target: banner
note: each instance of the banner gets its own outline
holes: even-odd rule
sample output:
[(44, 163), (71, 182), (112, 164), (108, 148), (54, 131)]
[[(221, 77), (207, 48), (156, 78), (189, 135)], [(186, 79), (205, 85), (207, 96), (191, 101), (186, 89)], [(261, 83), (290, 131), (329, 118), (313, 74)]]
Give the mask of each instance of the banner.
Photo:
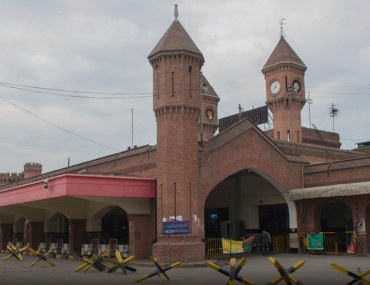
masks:
[(361, 243), (361, 239), (366, 241), (366, 235), (365, 218), (363, 218), (358, 221), (354, 223), (354, 229), (352, 237), (351, 235), (351, 239), (350, 243), (347, 248), (347, 253), (354, 254), (356, 254), (358, 251), (359, 249), (362, 253)]
[(244, 252), (243, 246), (243, 242), (242, 241), (238, 241), (227, 239), (222, 238), (222, 243), (223, 253), (225, 254), (236, 253), (240, 253)]
[(347, 253), (354, 254), (355, 254), (357, 250), (355, 242), (354, 237), (352, 236), (350, 244), (349, 244), (347, 249)]
[(320, 232), (316, 234), (307, 234), (307, 249), (310, 250), (322, 250), (324, 249), (323, 236), (323, 232)]
[(353, 230), (357, 230), (358, 234), (366, 234), (365, 219), (366, 218), (361, 218), (363, 219), (360, 219), (358, 223), (357, 224), (356, 226), (355, 224), (355, 229)]

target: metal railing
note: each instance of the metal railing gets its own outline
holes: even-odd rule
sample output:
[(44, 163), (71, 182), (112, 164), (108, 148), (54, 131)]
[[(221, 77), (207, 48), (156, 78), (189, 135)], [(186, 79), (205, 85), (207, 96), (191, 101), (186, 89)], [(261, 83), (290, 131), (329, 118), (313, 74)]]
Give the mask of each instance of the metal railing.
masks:
[[(251, 242), (243, 242), (243, 250), (239, 252), (231, 252), (230, 248), (232, 248), (231, 244), (232, 240), (227, 239), (230, 243), (225, 250), (223, 247), (222, 238), (205, 238), (206, 244), (205, 242), (206, 252), (206, 259), (227, 259), (231, 257), (241, 258), (251, 253), (260, 253), (259, 242), (259, 235), (254, 233), (255, 239)], [(242, 242), (243, 238), (238, 241)]]
[[(299, 238), (301, 251), (304, 253), (311, 252), (321, 252), (327, 254), (339, 254), (346, 253), (349, 245), (352, 239), (353, 231), (348, 231), (344, 232), (323, 232), (323, 241), (324, 249), (319, 251), (311, 250), (307, 249), (307, 232), (300, 232)], [(316, 234), (316, 232), (310, 232), (310, 234)]]

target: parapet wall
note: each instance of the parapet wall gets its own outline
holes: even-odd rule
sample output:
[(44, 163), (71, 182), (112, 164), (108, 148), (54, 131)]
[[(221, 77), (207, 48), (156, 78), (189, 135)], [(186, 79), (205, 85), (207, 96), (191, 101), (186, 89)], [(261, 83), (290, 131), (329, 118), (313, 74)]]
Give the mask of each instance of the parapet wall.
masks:
[(4, 173), (0, 173), (0, 185), (3, 185), (17, 182), (22, 180), (25, 179), (36, 176), (41, 175), (42, 171), (42, 166), (40, 163), (30, 162), (29, 163), (25, 163), (24, 167), (24, 171), (19, 173), (14, 173), (8, 172)]
[(42, 171), (42, 165), (39, 163), (31, 162), (33, 163), (25, 163), (24, 168), (24, 179), (25, 179), (36, 176), (41, 175)]
[(17, 182), (24, 179), (24, 173), (22, 172), (20, 173), (0, 173), (0, 185), (3, 185), (11, 183)]

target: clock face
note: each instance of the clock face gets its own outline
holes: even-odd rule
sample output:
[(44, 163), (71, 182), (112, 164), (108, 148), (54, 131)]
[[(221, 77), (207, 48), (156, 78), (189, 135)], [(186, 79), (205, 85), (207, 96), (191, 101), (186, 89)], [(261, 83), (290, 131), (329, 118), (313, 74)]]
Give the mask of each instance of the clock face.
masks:
[(212, 110), (211, 109), (207, 109), (206, 111), (206, 115), (209, 120), (212, 120), (214, 116), (214, 114)]
[(270, 90), (273, 95), (277, 95), (280, 92), (281, 86), (279, 82), (279, 81), (276, 80), (272, 82), (270, 86)]
[(202, 88), (201, 88), (203, 93), (207, 91), (208, 89), (208, 85), (205, 83), (203, 83)]
[(299, 93), (301, 89), (301, 85), (299, 81), (295, 80), (294, 82), (293, 80), (293, 90), (298, 93), (298, 91)]

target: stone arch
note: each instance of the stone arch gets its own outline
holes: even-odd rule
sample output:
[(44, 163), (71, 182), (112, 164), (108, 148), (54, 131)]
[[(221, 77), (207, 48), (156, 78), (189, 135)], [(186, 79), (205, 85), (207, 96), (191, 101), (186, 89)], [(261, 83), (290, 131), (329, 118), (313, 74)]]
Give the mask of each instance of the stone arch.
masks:
[(206, 238), (211, 237), (223, 237), (235, 239), (258, 233), (264, 228), (270, 232), (273, 238), (274, 250), (279, 251), (285, 251), (288, 243), (292, 247), (294, 246), (290, 242), (289, 229), (297, 227), (296, 211), (295, 204), (289, 200), (282, 186), (263, 172), (256, 169), (251, 168), (242, 170), (227, 177), (223, 180), (210, 191), (204, 203), (204, 214), (205, 234)]
[(333, 201), (323, 204), (320, 210), (320, 225), (321, 231), (325, 231), (344, 232), (353, 230), (353, 217), (352, 210), (345, 202), (341, 201)]
[(328, 234), (328, 236), (334, 236), (338, 246), (339, 251), (346, 251), (349, 244), (351, 240), (353, 228), (354, 216), (354, 207), (339, 197), (329, 199), (322, 203), (319, 208), (317, 215), (319, 215), (318, 220), (320, 227), (320, 231), (335, 234)]
[(293, 229), (297, 229), (297, 219), (296, 204), (289, 199), (287, 190), (278, 182), (270, 175), (259, 169), (251, 167), (252, 168), (245, 168), (237, 171), (233, 173), (224, 173), (225, 176), (220, 177), (216, 180), (212, 181), (206, 189), (204, 189), (202, 199), (203, 203), (203, 207), (205, 206), (207, 199), (212, 191), (221, 183), (226, 179), (230, 177), (236, 173), (239, 173), (244, 171), (250, 173), (254, 173), (258, 175), (272, 185), (282, 196), (288, 208), (289, 222), (289, 228)]
[(105, 207), (97, 212), (92, 218), (94, 224), (100, 223), (100, 237), (101, 243), (109, 243), (109, 239), (116, 239), (119, 244), (129, 244), (129, 224), (127, 212), (121, 207), (114, 205), (110, 205)]
[(113, 209), (117, 207), (119, 207), (119, 206), (112, 204), (113, 205), (109, 205), (104, 207), (99, 210), (93, 215), (92, 219), (96, 219), (99, 220), (106, 214)]
[(23, 242), (25, 239), (25, 234), (27, 221), (25, 217), (19, 217), (14, 224), (13, 233), (13, 242)]
[[(312, 209), (314, 214), (313, 213), (314, 223), (318, 231), (325, 231), (326, 229), (333, 230), (342, 228), (344, 232), (346, 228), (349, 232), (353, 229), (353, 225), (354, 213), (355, 213), (353, 205), (347, 201), (339, 197), (335, 197), (322, 200), (321, 203), (318, 203), (315, 209)], [(330, 219), (335, 217), (335, 216), (339, 217), (336, 222), (332, 220), (330, 221), (324, 221)], [(339, 218), (343, 218), (343, 222), (339, 223)], [(344, 220), (348, 221), (349, 224), (345, 225)], [(335, 208), (336, 205), (339, 208)], [(321, 215), (326, 215), (324, 217)]]
[(47, 241), (55, 243), (57, 240), (62, 239), (64, 244), (69, 242), (69, 219), (67, 216), (60, 212), (56, 212), (51, 216), (49, 218), (46, 222), (46, 233), (45, 231), (46, 239)]

